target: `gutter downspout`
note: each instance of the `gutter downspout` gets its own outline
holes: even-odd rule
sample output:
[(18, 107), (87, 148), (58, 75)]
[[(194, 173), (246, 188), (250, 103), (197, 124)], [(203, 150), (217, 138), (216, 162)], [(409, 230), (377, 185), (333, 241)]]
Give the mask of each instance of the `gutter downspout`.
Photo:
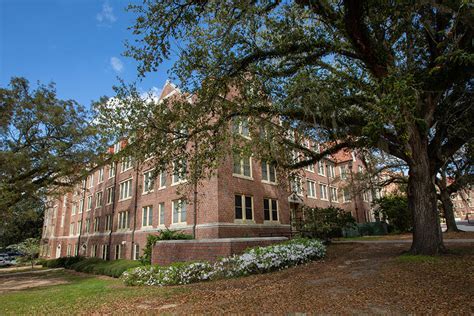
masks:
[(135, 244), (134, 240), (134, 236), (136, 228), (137, 215), (138, 195), (138, 190), (139, 184), (138, 186), (139, 172), (139, 164), (137, 163), (136, 173), (135, 188), (135, 192), (134, 211), (134, 219), (133, 228), (131, 236), (131, 260), (133, 260), (134, 250), (134, 246)]
[(110, 224), (109, 242), (108, 243), (109, 246), (106, 260), (109, 261), (111, 260), (111, 254), (112, 236), (114, 219), (115, 215), (116, 203), (116, 194), (117, 186), (118, 168), (118, 164), (115, 163), (117, 162), (113, 162), (115, 165), (114, 183), (113, 188), (113, 195), (112, 210), (112, 214)]

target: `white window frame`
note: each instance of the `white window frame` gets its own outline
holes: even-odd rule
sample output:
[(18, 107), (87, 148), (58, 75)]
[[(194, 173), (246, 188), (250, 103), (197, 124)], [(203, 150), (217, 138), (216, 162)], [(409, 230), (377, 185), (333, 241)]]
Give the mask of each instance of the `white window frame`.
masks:
[[(279, 211), (279, 204), (277, 199), (271, 198), (263, 198), (264, 202), (263, 202), (265, 205), (265, 200), (268, 200), (269, 208), (269, 218), (271, 219), (265, 219), (265, 206), (264, 209), (264, 222), (278, 223), (280, 218)], [(277, 202), (276, 203), (276, 209), (277, 217), (275, 220), (273, 217), (273, 201)]]
[[(328, 190), (328, 185), (320, 182), (319, 184), (320, 198), (320, 199), (325, 201), (329, 201)], [(324, 187), (324, 191), (323, 189)]]
[(317, 185), (316, 181), (307, 179), (307, 196), (308, 198), (317, 199)]
[(99, 169), (98, 172), (98, 183), (102, 183), (104, 180), (104, 169), (103, 167)]
[(333, 180), (336, 176), (336, 170), (333, 164), (329, 163), (327, 165), (329, 178), (333, 178)]
[(93, 173), (89, 175), (87, 181), (89, 185), (88, 188), (93, 188), (94, 184), (94, 177)]
[(158, 189), (160, 190), (166, 188), (167, 176), (167, 174), (165, 170), (164, 170), (160, 172), (158, 180), (159, 183), (157, 184), (159, 185)]
[[(151, 169), (144, 172), (143, 173), (143, 190), (142, 194), (147, 194), (153, 192), (154, 192), (155, 181), (156, 180), (152, 178), (153, 170), (154, 169)], [(147, 183), (147, 179), (148, 177), (148, 181)], [(148, 188), (147, 190), (147, 186), (149, 186)]]
[(122, 243), (121, 245), (120, 243), (115, 245), (115, 260), (123, 259), (122, 258)]
[(103, 206), (103, 191), (99, 191), (95, 193), (95, 199), (96, 197), (95, 206), (97, 208), (99, 208)]
[[(120, 182), (119, 185), (119, 201), (124, 201), (132, 198), (133, 196), (133, 177), (129, 178)], [(124, 186), (122, 186), (126, 183), (129, 183), (129, 186), (126, 187), (127, 191), (126, 190), (127, 195), (126, 196), (122, 193), (125, 192), (125, 188), (123, 191)]]
[[(248, 222), (251, 223), (255, 223), (254, 204), (254, 197), (250, 195), (240, 194), (235, 194), (234, 197), (234, 221), (240, 223), (244, 223)], [(240, 219), (236, 218), (236, 211), (235, 198), (238, 196), (240, 196), (242, 208), (242, 218)], [(251, 219), (248, 219), (246, 215), (246, 207), (247, 209), (246, 201), (246, 197), (250, 197), (251, 201), (251, 205), (252, 217)]]
[[(175, 225), (180, 225), (187, 224), (187, 219), (185, 218), (184, 222), (183, 220), (182, 215), (183, 214), (182, 209), (183, 211), (183, 204), (184, 206), (185, 212), (185, 217), (188, 217), (187, 216), (187, 205), (186, 200), (182, 199), (176, 199), (178, 200), (173, 200), (171, 204), (172, 224)], [(178, 219), (179, 220), (175, 221), (175, 205), (179, 203), (180, 204), (182, 205), (179, 205), (179, 210), (177, 210)]]
[[(247, 157), (242, 157), (241, 155), (234, 153), (233, 157), (232, 158), (232, 176), (246, 179), (253, 180), (253, 165), (252, 158), (251, 156)], [(248, 158), (249, 160), (249, 169), (250, 175), (245, 175), (244, 163), (244, 159), (245, 159)], [(234, 169), (235, 161), (235, 160), (238, 155), (239, 159), (239, 173), (236, 173)]]
[(112, 216), (113, 215), (109, 214), (105, 216), (105, 231), (111, 231), (112, 227)]
[(73, 221), (71, 224), (70, 222), (69, 230), (69, 234), (67, 235), (71, 236), (75, 235), (74, 228), (75, 230), (75, 225), (76, 225)]
[[(331, 200), (331, 202), (337, 203), (339, 202), (338, 197), (338, 191), (337, 187), (330, 186), (329, 189), (329, 196)], [(333, 199), (333, 192), (335, 195), (335, 199)]]
[(94, 227), (93, 231), (95, 232), (99, 232), (100, 230), (100, 217), (95, 217), (94, 220)]
[[(233, 119), (232, 124), (232, 129), (233, 133), (235, 133), (245, 138), (250, 139), (251, 139), (250, 133), (250, 129), (249, 118), (247, 117), (237, 117)], [(244, 120), (246, 123), (246, 128), (248, 135), (246, 135), (243, 133), (244, 129)]]
[(130, 225), (130, 212), (128, 211), (120, 211), (117, 216), (118, 218), (118, 230), (125, 230), (129, 229)]
[(106, 205), (111, 205), (113, 203), (114, 199), (115, 187), (113, 186), (111, 186), (106, 188)]
[[(344, 188), (342, 193), (343, 193), (342, 195), (343, 199), (343, 203), (347, 203), (351, 202), (350, 190), (346, 188)], [(349, 197), (347, 200), (346, 197), (346, 193), (347, 191)]]
[(86, 211), (90, 211), (92, 208), (92, 195), (88, 195), (90, 196), (87, 196), (87, 200)]
[(116, 163), (117, 162), (111, 162), (113, 163), (109, 164), (109, 168), (108, 177), (110, 179), (115, 177)]
[(132, 157), (130, 156), (125, 156), (121, 161), (121, 173), (125, 172), (133, 168), (133, 164)]
[[(139, 245), (136, 243), (134, 243), (133, 248), (133, 260), (139, 260), (140, 257), (139, 252)], [(138, 251), (138, 255), (137, 253)]]
[(162, 202), (158, 204), (158, 226), (165, 226), (165, 204), (166, 203)]
[(318, 175), (325, 177), (326, 175), (326, 164), (322, 161), (318, 161)]
[(290, 188), (292, 193), (296, 193), (297, 195), (302, 196), (304, 195), (304, 191), (303, 187), (302, 178), (298, 176), (296, 176), (291, 179)]
[(339, 166), (340, 172), (340, 178), (344, 180), (348, 179), (347, 178), (347, 174), (348, 168), (347, 168), (344, 166)]
[[(186, 176), (187, 174), (187, 162), (185, 162), (184, 167), (184, 171), (183, 168), (179, 168), (182, 170), (178, 170), (178, 168), (176, 162), (173, 162), (172, 165), (173, 169), (172, 176), (172, 181), (171, 186), (182, 184), (187, 182)], [(182, 163), (181, 159), (180, 162), (181, 163)]]
[(153, 207), (152, 205), (148, 205), (143, 207), (142, 208), (142, 228), (151, 227), (153, 227)]
[[(262, 176), (262, 180), (260, 180), (264, 183), (273, 184), (277, 184), (277, 172), (275, 164), (269, 163), (268, 161), (262, 160), (261, 163)], [(266, 169), (267, 179), (264, 179), (263, 174), (263, 166), (265, 163)], [(270, 173), (271, 169), (273, 169), (275, 181), (271, 181)]]

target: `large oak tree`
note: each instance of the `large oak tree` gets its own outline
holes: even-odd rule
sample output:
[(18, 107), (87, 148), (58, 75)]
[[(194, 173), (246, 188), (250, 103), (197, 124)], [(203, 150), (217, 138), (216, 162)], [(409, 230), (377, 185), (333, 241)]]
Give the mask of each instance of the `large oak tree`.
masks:
[[(167, 105), (141, 101), (136, 90), (123, 87), (117, 96), (127, 105), (127, 111), (107, 115), (119, 134), (131, 133), (134, 128), (136, 137), (144, 136), (136, 144), (135, 152), (166, 151), (174, 155), (176, 141), (198, 137), (202, 145), (200, 161), (216, 161), (228, 143), (225, 136), (228, 122), (244, 116), (254, 117), (254, 128), (263, 128), (266, 138), (255, 137), (260, 154), (277, 155), (282, 153), (281, 146), (300, 150), (304, 157), (284, 166), (298, 168), (344, 147), (378, 148), (406, 162), (409, 168), (408, 195), (410, 208), (414, 215), (414, 237), (411, 251), (416, 254), (436, 254), (444, 248), (440, 231), (434, 178), (445, 161), (473, 137), (473, 77), (474, 55), (473, 43), (474, 21), (473, 6), (466, 1), (327, 1), (321, 0), (263, 1), (211, 1), (195, 0), (163, 1), (145, 0), (142, 5), (131, 5), (129, 9), (137, 14), (136, 23), (132, 28), (137, 40), (129, 44), (126, 54), (139, 61), (139, 73), (143, 76), (158, 69), (162, 62), (178, 49), (179, 56), (172, 73), (184, 91), (195, 93), (199, 97), (191, 100), (194, 105)], [(306, 148), (273, 123), (282, 118), (283, 125), (326, 143), (322, 152)], [(128, 130), (119, 121), (133, 127)], [(187, 133), (179, 133), (185, 126)]]

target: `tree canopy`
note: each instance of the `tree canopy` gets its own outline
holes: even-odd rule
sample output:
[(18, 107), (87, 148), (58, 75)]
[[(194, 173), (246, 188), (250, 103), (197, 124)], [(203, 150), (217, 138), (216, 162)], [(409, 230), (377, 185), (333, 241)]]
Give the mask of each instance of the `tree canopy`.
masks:
[[(146, 0), (140, 5), (132, 5), (128, 8), (137, 14), (136, 22), (131, 28), (137, 40), (127, 44), (126, 54), (139, 61), (138, 73), (143, 76), (158, 70), (163, 60), (169, 57), (176, 41), (182, 45), (172, 73), (184, 91), (196, 95), (190, 107), (188, 98), (179, 106), (175, 99), (172, 106), (144, 102), (133, 87), (122, 87), (117, 95), (129, 108), (125, 115), (105, 115), (118, 136), (133, 133), (141, 138), (136, 147), (148, 152), (154, 147), (163, 152), (174, 138), (184, 142), (198, 138), (202, 148), (195, 151), (202, 159), (195, 160), (215, 163), (228, 143), (228, 121), (250, 116), (254, 129), (263, 129), (268, 138), (253, 137), (251, 142), (258, 143), (258, 153), (265, 156), (281, 156), (289, 148), (300, 150), (305, 158), (282, 165), (295, 168), (314, 162), (344, 147), (378, 148), (406, 162), (409, 168), (408, 196), (410, 209), (415, 213), (413, 253), (435, 254), (444, 249), (439, 229), (434, 178), (440, 167), (474, 135), (470, 125), (473, 120), (474, 9), (467, 1), (401, 1), (391, 2), (347, 0), (343, 1), (206, 1), (181, 0), (172, 2)], [(301, 135), (311, 136), (326, 144), (323, 151), (309, 149), (287, 135), (289, 126)], [(275, 122), (284, 122), (283, 127)]]

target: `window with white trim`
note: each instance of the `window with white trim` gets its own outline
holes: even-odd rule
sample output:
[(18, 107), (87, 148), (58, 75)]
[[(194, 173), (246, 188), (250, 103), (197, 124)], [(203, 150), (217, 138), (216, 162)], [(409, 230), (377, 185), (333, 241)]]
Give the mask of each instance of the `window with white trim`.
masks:
[(115, 249), (115, 259), (118, 260), (122, 258), (122, 244), (116, 244)]
[(293, 177), (291, 180), (290, 184), (291, 192), (295, 193), (299, 195), (303, 195), (303, 192), (302, 181), (301, 177)]
[(266, 162), (268, 161), (263, 160), (261, 161), (262, 177), (262, 181), (264, 181), (272, 183), (276, 183), (276, 169), (275, 164), (271, 163)]
[(79, 213), (80, 215), (83, 211), (84, 207), (84, 199), (80, 199), (79, 202)]
[(315, 169), (314, 168), (314, 164), (310, 163), (312, 164), (310, 164), (305, 167), (305, 170), (310, 172), (314, 173)]
[(89, 233), (90, 231), (90, 220), (91, 219), (87, 218), (85, 224), (85, 233)]
[(85, 210), (90, 211), (92, 208), (92, 195), (91, 195), (87, 197), (87, 209)]
[(253, 197), (244, 195), (235, 195), (235, 200), (234, 204), (235, 208), (235, 219), (238, 220), (253, 220)]
[(338, 195), (337, 188), (333, 187), (330, 187), (330, 195), (331, 201), (336, 202), (338, 202)]
[(60, 226), (61, 228), (64, 227), (65, 217), (65, 210), (63, 210), (61, 217), (61, 221)]
[(112, 186), (113, 187), (108, 187), (106, 190), (107, 199), (106, 201), (107, 205), (113, 203), (114, 195), (114, 187)]
[(108, 244), (104, 244), (102, 247), (102, 258), (103, 260), (107, 260), (109, 256), (109, 246)]
[(96, 193), (96, 208), (101, 207), (103, 202), (103, 192), (101, 191), (97, 192)]
[(264, 220), (267, 221), (277, 221), (279, 220), (278, 211), (278, 203), (276, 199), (271, 199), (265, 198), (263, 199), (264, 205)]
[(63, 207), (64, 209), (67, 205), (67, 195), (64, 195), (63, 198)]
[(249, 119), (240, 117), (241, 118), (234, 118), (232, 121), (232, 130), (234, 134), (238, 134), (247, 138), (250, 138), (249, 121)]
[(81, 234), (82, 219), (81, 221), (80, 219), (77, 223), (76, 232), (77, 235)]
[(346, 203), (350, 202), (351, 201), (351, 197), (349, 189), (345, 188), (343, 190), (343, 202)]
[(71, 245), (69, 244), (67, 245), (66, 256), (70, 257), (71, 255)]
[(328, 198), (327, 185), (319, 183), (321, 184), (319, 184), (320, 192), (320, 196), (321, 200), (328, 200)]
[(105, 231), (111, 231), (112, 225), (112, 214), (111, 216), (110, 214), (105, 216)]
[(124, 172), (132, 168), (133, 166), (132, 157), (128, 156), (126, 157), (124, 157), (121, 162), (121, 172)]
[(114, 144), (114, 149), (113, 147), (114, 153), (115, 154), (116, 154), (120, 151), (121, 147), (121, 145), (120, 140), (119, 142)]
[(249, 156), (243, 156), (237, 153), (234, 153), (233, 158), (233, 175), (243, 176), (245, 177), (252, 178), (251, 161), (251, 157)]
[(100, 217), (95, 217), (94, 220), (94, 232), (99, 232), (100, 226)]
[(186, 201), (181, 199), (176, 200), (172, 201), (172, 223), (175, 224), (186, 224), (186, 215), (187, 217), (186, 208)]
[(125, 229), (129, 228), (129, 211), (123, 211), (118, 213), (118, 229)]
[(135, 243), (134, 246), (133, 256), (133, 260), (139, 260), (140, 256), (139, 247), (139, 245)]
[(91, 251), (91, 257), (97, 257), (98, 253), (98, 247), (100, 247), (96, 244), (92, 246)]
[(163, 202), (161, 203), (159, 203), (158, 210), (159, 214), (158, 215), (159, 222), (158, 223), (159, 227), (161, 225), (165, 225), (165, 203)]
[(151, 169), (150, 171), (148, 171), (143, 174), (143, 193), (146, 193), (153, 192), (154, 184), (154, 180), (152, 176), (153, 172)]
[(98, 174), (98, 183), (102, 183), (104, 180), (104, 169), (103, 167), (99, 169)]
[(336, 174), (334, 165), (330, 164), (327, 165), (329, 170), (328, 169), (329, 177), (331, 178), (335, 178)]
[(75, 223), (70, 223), (69, 230), (69, 236), (73, 236), (74, 234)]
[(318, 163), (318, 174), (322, 176), (325, 176), (325, 166), (324, 162), (320, 161)]
[(177, 184), (181, 183), (186, 182), (187, 164), (186, 160), (181, 159), (174, 162), (173, 163), (173, 167), (172, 184)]
[(166, 186), (166, 178), (167, 174), (166, 171), (161, 171), (159, 175), (159, 189), (165, 188)]
[(124, 200), (132, 197), (132, 180), (131, 178), (127, 180), (120, 183), (119, 192), (119, 194), (120, 200)]
[(117, 163), (113, 162), (109, 165), (109, 172), (108, 177), (109, 179), (114, 177), (115, 175), (116, 164)]
[(77, 210), (77, 204), (75, 201), (72, 205), (72, 209), (71, 214), (74, 215), (76, 214)]
[(93, 186), (94, 179), (93, 174), (92, 174), (88, 176), (87, 179), (89, 186), (89, 188), (92, 188)]
[(316, 198), (316, 182), (311, 180), (307, 180), (307, 196), (312, 198)]
[(142, 227), (147, 227), (152, 226), (153, 213), (153, 209), (151, 205), (150, 206), (146, 206), (142, 208)]
[(344, 180), (347, 179), (347, 170), (346, 166), (341, 166), (339, 167), (340, 171), (340, 178)]

